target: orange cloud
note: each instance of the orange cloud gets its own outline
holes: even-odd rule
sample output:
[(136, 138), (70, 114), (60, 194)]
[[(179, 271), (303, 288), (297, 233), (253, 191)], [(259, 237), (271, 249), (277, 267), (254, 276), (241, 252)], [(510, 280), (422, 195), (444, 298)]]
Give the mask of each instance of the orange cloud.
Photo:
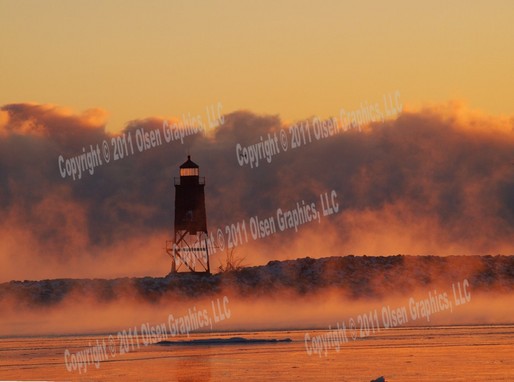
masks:
[[(320, 208), (320, 194), (335, 190), (340, 207), (337, 214), (303, 226), (296, 233), (294, 228), (257, 241), (251, 239), (235, 251), (250, 265), (277, 259), (352, 254), (384, 255), (400, 253), (444, 255), (514, 253), (514, 136), (511, 118), (487, 116), (454, 102), (417, 109), (407, 109), (398, 119), (367, 125), (362, 132), (349, 131), (278, 153), (270, 164), (264, 160), (258, 168), (240, 167), (236, 155), (236, 144), (251, 145), (282, 129), (291, 137), (288, 129), (278, 116), (255, 115), (247, 110), (226, 115), (224, 124), (206, 136), (200, 133), (187, 136), (183, 142), (175, 141), (104, 164), (75, 181), (60, 176), (57, 159), (60, 154), (66, 157), (80, 154), (85, 147), (111, 141), (113, 136), (104, 130), (105, 112), (95, 108), (79, 115), (52, 105), (23, 104), (7, 105), (0, 109), (0, 118), (4, 133), (0, 137), (0, 224), (4, 245), (0, 251), (3, 280), (28, 278), (130, 275), (135, 274), (164, 275), (168, 270), (168, 260), (163, 250), (164, 240), (172, 236), (173, 179), (189, 151), (206, 179), (208, 226), (211, 231), (257, 216), (261, 218), (276, 216), (277, 208), (290, 209), (303, 200)], [(153, 130), (162, 128), (163, 119), (154, 117), (129, 122), (122, 134), (134, 134), (137, 129)], [(212, 258), (215, 269), (224, 255), (218, 251)]]

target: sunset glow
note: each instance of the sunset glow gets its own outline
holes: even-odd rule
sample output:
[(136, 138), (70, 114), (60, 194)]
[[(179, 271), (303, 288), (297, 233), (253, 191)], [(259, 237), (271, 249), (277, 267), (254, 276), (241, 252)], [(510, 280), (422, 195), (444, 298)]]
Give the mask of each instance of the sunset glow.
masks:
[(514, 1), (344, 1), (326, 0), (230, 1), (134, 0), (126, 1), (0, 0), (0, 380), (39, 380), (264, 381), (412, 381), (511, 380), (514, 376), (514, 87)]

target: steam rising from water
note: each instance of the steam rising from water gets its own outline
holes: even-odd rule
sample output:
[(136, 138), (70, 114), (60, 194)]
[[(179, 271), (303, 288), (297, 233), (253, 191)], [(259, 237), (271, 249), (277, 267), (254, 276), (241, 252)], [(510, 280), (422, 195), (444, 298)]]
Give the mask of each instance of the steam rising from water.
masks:
[(207, 326), (191, 325), (191, 331), (319, 328), (324, 329), (360, 315), (377, 315), (382, 323), (384, 311), (404, 309), (410, 317), (405, 325), (465, 324), (511, 323), (514, 293), (513, 257), (452, 257), (448, 258), (395, 256), (382, 258), (358, 257), (311, 259), (271, 263), (264, 267), (249, 268), (236, 273), (228, 273), (212, 277), (184, 276), (179, 278), (95, 280), (60, 280), (1, 284), (2, 330), (1, 335), (29, 334), (102, 333), (134, 328), (161, 326), (169, 327), (171, 315), (175, 321), (188, 316), (191, 321), (200, 312), (201, 319), (210, 318), (212, 322)]
[[(0, 143), (0, 266), (0, 280), (81, 277), (162, 276), (169, 271), (169, 261), (163, 250), (164, 240), (171, 237), (173, 208), (173, 179), (188, 150), (208, 180), (206, 187), (208, 226), (211, 231), (257, 216), (263, 218), (276, 215), (277, 209), (290, 210), (299, 202), (315, 203), (320, 210), (320, 194), (336, 190), (339, 209), (335, 215), (301, 226), (298, 231), (290, 229), (256, 241), (251, 238), (248, 243), (236, 250), (238, 256), (246, 256), (246, 264), (262, 264), (274, 259), (352, 254), (363, 255), (388, 255), (397, 253), (447, 255), (462, 254), (512, 254), (514, 229), (514, 119), (493, 117), (469, 110), (458, 102), (406, 111), (396, 120), (368, 125), (361, 131), (346, 131), (275, 155), (271, 163), (263, 162), (255, 169), (239, 166), (236, 155), (236, 145), (248, 146), (283, 129), (290, 139), (288, 126), (276, 116), (263, 116), (241, 111), (227, 115), (223, 125), (205, 135), (194, 134), (186, 138), (183, 145), (176, 141), (97, 167), (93, 175), (85, 174), (81, 180), (61, 179), (57, 157), (68, 158), (81, 153), (84, 148), (111, 141), (112, 136), (105, 131), (105, 112), (93, 109), (78, 116), (57, 106), (32, 104), (5, 105), (1, 110)], [(129, 122), (123, 133), (162, 129), (163, 119), (148, 118)], [(217, 252), (212, 260), (215, 269), (224, 255)]]

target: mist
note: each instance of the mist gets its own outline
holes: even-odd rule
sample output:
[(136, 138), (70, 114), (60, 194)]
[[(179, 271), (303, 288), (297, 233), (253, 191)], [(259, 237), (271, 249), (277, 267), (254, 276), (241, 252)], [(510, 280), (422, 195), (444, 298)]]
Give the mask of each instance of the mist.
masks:
[[(335, 134), (292, 149), (290, 127), (279, 116), (259, 115), (245, 110), (224, 115), (221, 126), (190, 134), (178, 139), (96, 167), (93, 174), (85, 171), (79, 180), (61, 176), (58, 157), (72, 158), (115, 137), (106, 131), (106, 111), (94, 109), (78, 114), (55, 105), (13, 104), (2, 107), (0, 121), (0, 280), (61, 278), (143, 276), (164, 276), (169, 272), (170, 262), (164, 250), (164, 241), (172, 237), (173, 177), (178, 176), (178, 167), (190, 153), (206, 180), (206, 198), (208, 229), (214, 233), (238, 222), (277, 216), (277, 209), (292, 210), (299, 203), (314, 203), (321, 215), (323, 195), (336, 192), (337, 213), (255, 240), (251, 237), (235, 249), (237, 256), (244, 257), (246, 265), (264, 264), (271, 260), (282, 260), (308, 256), (315, 258), (338, 255), (392, 255), (400, 253), (415, 255), (439, 255), (512, 254), (514, 250), (514, 125), (511, 117), (495, 117), (471, 110), (456, 102), (413, 110), (406, 108), (397, 119), (372, 122), (359, 128), (339, 129)], [(240, 166), (236, 150), (237, 144), (247, 148), (282, 130), (286, 133), (289, 148), (285, 151), (277, 140), (279, 152), (269, 161), (261, 160), (258, 167)], [(175, 118), (148, 117), (129, 122), (120, 135), (163, 128), (164, 120), (174, 124)], [(214, 270), (223, 260), (225, 252), (217, 251), (211, 258)], [(312, 123), (312, 116), (296, 123)]]
[[(193, 332), (326, 329), (349, 324), (351, 318), (356, 321), (371, 317), (377, 327), (385, 328), (435, 325), (496, 324), (512, 323), (512, 311), (514, 280), (514, 258), (510, 256), (459, 256), (445, 257), (423, 256), (389, 256), (385, 257), (348, 256), (317, 259), (307, 258), (284, 261), (272, 261), (265, 266), (249, 267), (240, 270), (209, 276), (187, 274), (162, 278), (73, 279), (15, 282), (0, 284), (1, 335), (96, 334), (111, 333), (136, 328), (140, 331), (150, 327), (165, 327), (171, 337), (187, 337)], [(188, 330), (169, 329), (182, 318)], [(404, 319), (396, 321), (392, 317), (403, 311)]]

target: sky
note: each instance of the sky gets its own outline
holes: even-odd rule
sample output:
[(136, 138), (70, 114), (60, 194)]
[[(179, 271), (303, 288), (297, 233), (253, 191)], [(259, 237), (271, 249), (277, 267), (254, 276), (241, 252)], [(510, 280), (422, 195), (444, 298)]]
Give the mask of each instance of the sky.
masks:
[(378, 1), (122, 1), (16, 1), (0, 0), (0, 79), (1, 83), (0, 104), (27, 102), (58, 105), (77, 112), (99, 108), (106, 112), (108, 131), (121, 131), (130, 120), (155, 116), (169, 117), (202, 111), (209, 105), (221, 102), (225, 113), (243, 109), (263, 114), (279, 115), (286, 120), (300, 119), (314, 114), (325, 116), (336, 114), (342, 107), (353, 109), (362, 102), (378, 100), (387, 92), (399, 89), (406, 104), (415, 105), (457, 99), (493, 115), (510, 115), (514, 93), (514, 58), (513, 3), (509, 1), (433, 1), (429, 2), (391, 1), (386, 3)]
[[(392, 2), (360, 1), (0, 1), (0, 281), (68, 277), (163, 276), (169, 271), (169, 259), (163, 249), (172, 232), (173, 178), (189, 152), (206, 178), (206, 201), (209, 231), (214, 232), (244, 221), (250, 234), (251, 218), (272, 218), (278, 223), (278, 210), (291, 210), (304, 202), (322, 212), (329, 198), (336, 210), (300, 227), (288, 228), (266, 238), (250, 239), (235, 250), (247, 265), (264, 264), (271, 260), (342, 255), (392, 255), (513, 254), (514, 214), (514, 49), (514, 3), (507, 1)], [(166, 141), (164, 124), (184, 123), (200, 115), (205, 130)], [(276, 135), (273, 157), (260, 157), (260, 164), (243, 163), (237, 147), (248, 149), (268, 140), (269, 150)], [(71, 162), (97, 147), (103, 163), (90, 172), (71, 175)], [(132, 152), (108, 163), (102, 155), (104, 140), (113, 156), (118, 136), (133, 140)], [(160, 131), (164, 143), (148, 150), (139, 148), (138, 134)], [(315, 121), (318, 115), (321, 120), (333, 116), (339, 124), (335, 131), (322, 137)], [(299, 136), (290, 127), (292, 122), (310, 126)], [(364, 108), (377, 117), (367, 121), (355, 115)], [(212, 109), (219, 113), (216, 125), (209, 125)], [(344, 115), (354, 126), (345, 128)], [(211, 260), (217, 269), (220, 255)]]

